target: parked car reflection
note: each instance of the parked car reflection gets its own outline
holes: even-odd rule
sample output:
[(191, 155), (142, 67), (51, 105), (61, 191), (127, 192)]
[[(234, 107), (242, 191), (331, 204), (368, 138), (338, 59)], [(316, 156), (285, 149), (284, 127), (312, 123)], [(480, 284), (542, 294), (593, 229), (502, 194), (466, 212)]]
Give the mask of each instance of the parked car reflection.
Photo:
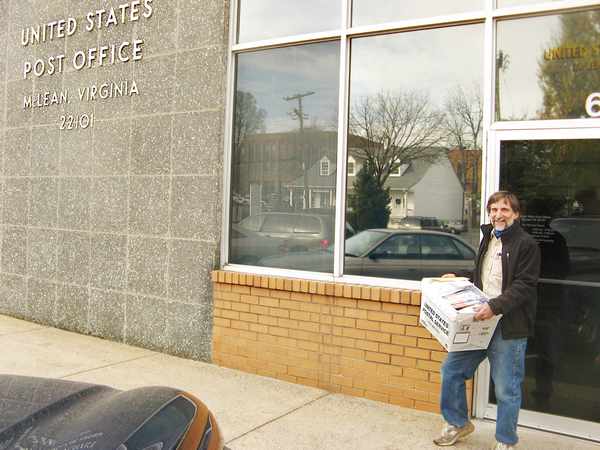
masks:
[[(232, 225), (230, 239), (230, 262), (238, 264), (257, 265), (263, 265), (263, 258), (272, 256), (326, 249), (333, 244), (334, 236), (334, 214), (281, 212), (267, 212), (260, 214), (248, 216), (237, 224)], [(350, 225), (346, 223), (346, 238), (356, 233)], [(332, 265), (324, 271), (332, 271)], [(277, 265), (272, 267), (281, 267)]]
[(89, 449), (145, 450), (178, 449), (223, 450), (223, 439), (213, 415), (203, 403), (190, 393), (167, 387), (147, 387), (123, 391), (100, 385), (53, 379), (7, 375), (0, 375), (0, 434), (0, 449), (34, 449), (38, 450), (67, 449)]
[(445, 231), (445, 228), (441, 222), (441, 221), (434, 217), (418, 216), (408, 216), (401, 219), (394, 223), (394, 227), (400, 229), (441, 231)]
[[(476, 252), (470, 245), (458, 237), (441, 232), (418, 230), (409, 231), (389, 229), (372, 229), (363, 231), (345, 241), (345, 274), (413, 280), (419, 280), (424, 277), (440, 276), (445, 273), (452, 272), (460, 276), (470, 277), (473, 271)], [(282, 257), (270, 257), (261, 259), (261, 265), (323, 272), (333, 265), (333, 245), (323, 251), (308, 251)]]

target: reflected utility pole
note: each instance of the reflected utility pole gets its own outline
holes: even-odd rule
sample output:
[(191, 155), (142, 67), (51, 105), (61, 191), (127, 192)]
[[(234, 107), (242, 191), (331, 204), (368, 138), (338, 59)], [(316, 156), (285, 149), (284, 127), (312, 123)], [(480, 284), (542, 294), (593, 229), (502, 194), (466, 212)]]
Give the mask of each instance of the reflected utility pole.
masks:
[(284, 97), (284, 101), (291, 101), (298, 100), (298, 107), (294, 109), (289, 113), (293, 119), (299, 121), (300, 142), (302, 146), (302, 165), (304, 185), (304, 189), (303, 193), (304, 197), (304, 210), (310, 207), (309, 203), (308, 186), (308, 164), (306, 147), (303, 140), (304, 120), (309, 118), (303, 111), (302, 98), (315, 94), (314, 90), (309, 92), (295, 94), (291, 96)]
[(510, 60), (508, 55), (504, 51), (500, 50), (498, 53), (496, 60), (495, 77), (495, 108), (496, 120), (501, 120), (500, 91), (500, 72), (504, 72), (508, 68)]

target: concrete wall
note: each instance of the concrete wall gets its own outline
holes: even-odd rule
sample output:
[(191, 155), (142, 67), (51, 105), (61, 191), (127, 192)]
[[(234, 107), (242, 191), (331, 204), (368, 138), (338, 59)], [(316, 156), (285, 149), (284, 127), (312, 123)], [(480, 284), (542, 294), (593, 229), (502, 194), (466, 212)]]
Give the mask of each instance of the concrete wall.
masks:
[[(220, 224), (224, 107), (229, 3), (215, 0), (151, 0), (152, 14), (142, 3), (136, 20), (131, 21), (131, 9), (116, 12), (117, 24), (108, 21), (110, 7), (117, 8), (124, 0), (69, 1), (65, 0), (0, 0), (0, 193), (0, 313), (198, 359), (210, 359), (212, 314), (211, 270), (217, 265)], [(103, 64), (77, 70), (73, 57), (80, 50), (138, 40), (143, 40), (138, 60)], [(72, 35), (23, 46), (23, 28), (74, 18), (78, 27)], [(55, 73), (38, 76), (26, 65), (39, 59), (47, 61), (54, 55)], [(86, 15), (103, 9), (102, 27), (86, 31)], [(127, 81), (129, 95), (106, 97), (111, 84)], [(96, 86), (96, 99), (88, 99), (84, 93)], [(79, 127), (69, 129), (71, 115)], [(123, 55), (133, 58), (129, 45)], [(81, 129), (93, 115), (93, 122)]]

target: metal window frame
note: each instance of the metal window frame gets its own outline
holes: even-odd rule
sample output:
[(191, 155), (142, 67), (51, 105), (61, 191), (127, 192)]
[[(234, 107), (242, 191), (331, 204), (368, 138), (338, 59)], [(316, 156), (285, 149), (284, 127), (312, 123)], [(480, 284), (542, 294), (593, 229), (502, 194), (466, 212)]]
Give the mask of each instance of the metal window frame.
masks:
[[(495, 122), (494, 113), (495, 23), (502, 20), (575, 11), (600, 5), (600, 0), (566, 0), (527, 5), (496, 8), (496, 0), (482, 0), (483, 7), (476, 11), (418, 19), (402, 20), (370, 25), (353, 27), (351, 22), (352, 0), (340, 0), (341, 16), (339, 29), (269, 39), (250, 42), (237, 43), (238, 0), (231, 3), (229, 23), (229, 43), (227, 61), (227, 79), (224, 139), (222, 238), (220, 249), (220, 265), (224, 270), (260, 274), (279, 275), (314, 280), (324, 280), (345, 283), (358, 283), (376, 286), (418, 289), (420, 283), (408, 280), (396, 280), (346, 275), (342, 272), (343, 265), (345, 220), (346, 184), (347, 137), (350, 79), (351, 42), (353, 38), (480, 23), (484, 24), (483, 93), (484, 108), (482, 142), (482, 186), (487, 188), (482, 189), (481, 218), (485, 217), (484, 200), (495, 177), (496, 165), (492, 160), (494, 152), (488, 150), (495, 132), (521, 130), (529, 132), (533, 130), (582, 129), (596, 128), (594, 119), (581, 119), (511, 122)], [(233, 264), (228, 264), (231, 181), (231, 143), (236, 73), (236, 55), (247, 52), (333, 40), (340, 42), (338, 118), (338, 130), (335, 225), (334, 265), (333, 272), (328, 274)]]

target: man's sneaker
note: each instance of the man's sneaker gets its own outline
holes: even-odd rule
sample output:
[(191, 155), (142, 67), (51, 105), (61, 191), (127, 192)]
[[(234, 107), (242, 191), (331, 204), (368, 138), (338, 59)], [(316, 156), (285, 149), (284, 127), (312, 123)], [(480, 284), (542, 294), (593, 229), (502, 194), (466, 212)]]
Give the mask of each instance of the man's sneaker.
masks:
[(463, 427), (457, 427), (453, 425), (446, 423), (442, 431), (441, 436), (433, 440), (434, 443), (439, 446), (451, 446), (455, 444), (459, 440), (463, 439), (474, 431), (474, 426), (471, 422), (467, 422)]
[(497, 443), (492, 447), (492, 450), (507, 450), (514, 449), (517, 448), (513, 445), (511, 445), (499, 442), (495, 442)]

